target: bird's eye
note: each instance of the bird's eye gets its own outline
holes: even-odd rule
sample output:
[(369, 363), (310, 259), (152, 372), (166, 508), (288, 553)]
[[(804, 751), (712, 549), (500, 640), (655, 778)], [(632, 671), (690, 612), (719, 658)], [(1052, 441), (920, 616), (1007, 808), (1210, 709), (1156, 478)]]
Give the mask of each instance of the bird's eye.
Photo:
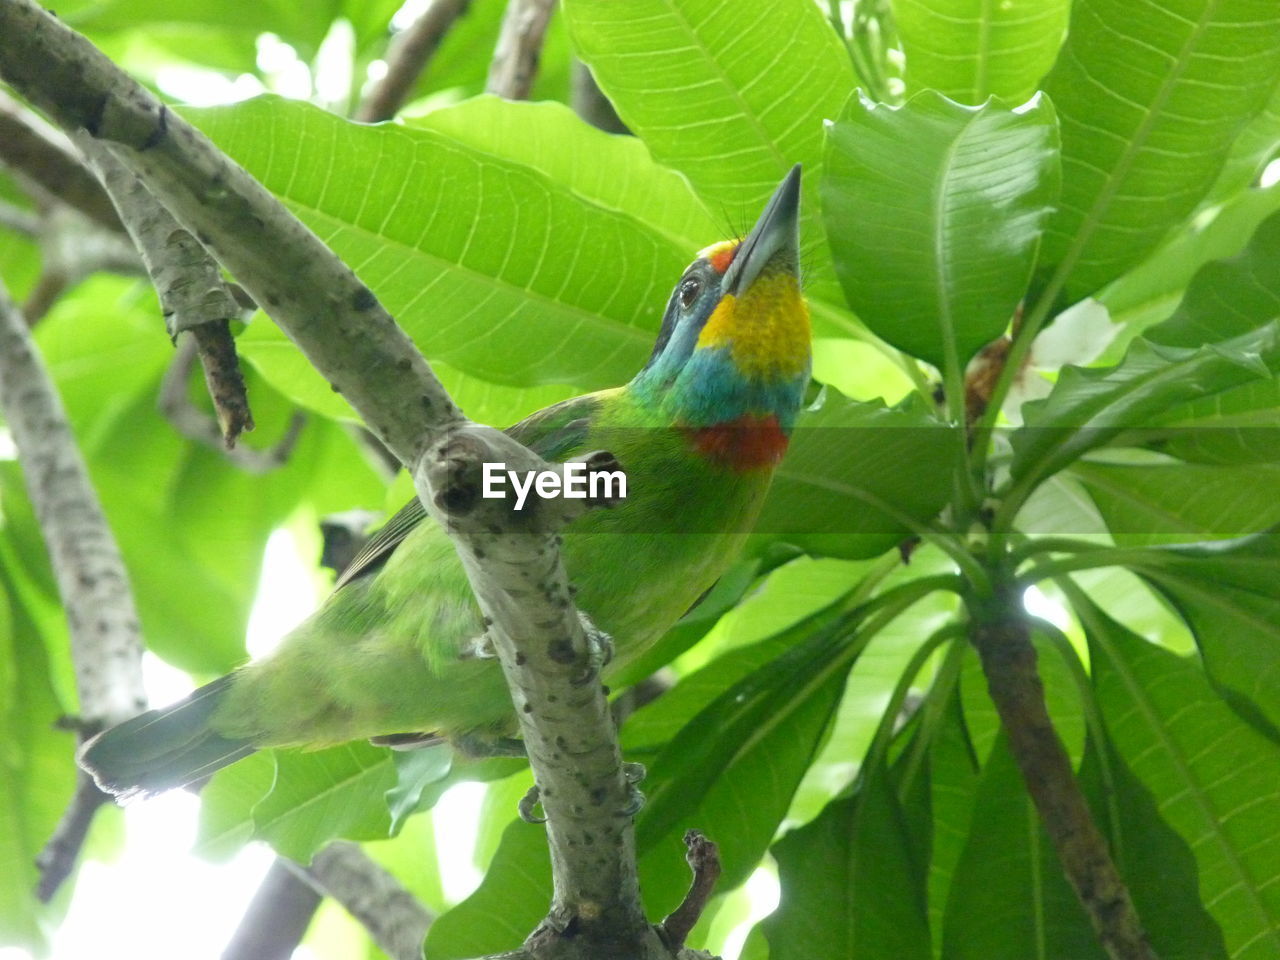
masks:
[(688, 278), (681, 283), (679, 289), (680, 301), (683, 308), (688, 309), (696, 299), (701, 289), (701, 282), (696, 278)]

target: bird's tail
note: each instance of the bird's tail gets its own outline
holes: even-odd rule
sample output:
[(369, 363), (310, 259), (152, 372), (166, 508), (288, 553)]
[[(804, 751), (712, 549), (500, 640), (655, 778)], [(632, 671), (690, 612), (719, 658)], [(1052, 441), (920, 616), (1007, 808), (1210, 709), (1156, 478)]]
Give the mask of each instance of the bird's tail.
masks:
[(83, 745), (78, 755), (79, 764), (93, 776), (100, 788), (120, 798), (159, 793), (207, 777), (219, 769), (255, 751), (248, 741), (224, 738), (212, 729), (210, 722), (223, 697), (231, 687), (232, 675), (227, 675), (200, 688), (182, 700), (166, 708), (148, 711), (98, 734)]

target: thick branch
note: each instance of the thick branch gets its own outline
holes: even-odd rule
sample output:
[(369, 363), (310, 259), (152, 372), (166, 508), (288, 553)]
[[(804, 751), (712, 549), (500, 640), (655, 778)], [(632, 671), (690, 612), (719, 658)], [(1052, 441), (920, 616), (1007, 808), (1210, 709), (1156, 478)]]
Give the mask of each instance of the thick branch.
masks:
[(366, 928), (376, 944), (394, 960), (421, 960), (422, 942), (433, 919), (431, 913), (388, 872), (369, 858), (355, 843), (335, 842), (318, 853), (308, 868), (280, 860), (319, 892), (332, 897)]
[(371, 89), (356, 113), (356, 119), (370, 123), (388, 120), (394, 117), (407, 98), (454, 22), (467, 11), (471, 0), (433, 0), (414, 23), (392, 39), (387, 55), (387, 72)]
[(306, 932), (324, 896), (282, 859), (277, 859), (272, 864), (255, 894), (230, 941), (221, 956), (221, 960), (290, 960)]
[(527, 100), (537, 74), (542, 46), (547, 26), (555, 7), (555, 0), (508, 0), (486, 86), (486, 91), (513, 100)]
[(98, 182), (72, 152), (48, 136), (37, 119), (10, 98), (0, 93), (0, 161), (49, 196), (73, 207), (100, 225), (114, 232), (123, 233), (123, 228), (109, 199)]
[[(68, 621), (80, 711), (79, 728), (89, 733), (133, 716), (146, 705), (141, 672), (142, 647), (137, 616), (125, 567), (88, 476), (60, 400), (33, 343), (25, 320), (0, 284), (0, 407), (17, 447), (26, 484), (49, 554)], [(41, 894), (49, 897), (71, 870), (101, 796), (81, 780), (72, 804), (43, 857)]]
[(1049, 719), (1028, 623), (1017, 594), (1010, 589), (986, 606), (976, 609), (970, 637), (981, 657), (990, 692), (1018, 766), (1066, 874), (1111, 960), (1156, 960), (1132, 901), (1076, 780), (1068, 756)]

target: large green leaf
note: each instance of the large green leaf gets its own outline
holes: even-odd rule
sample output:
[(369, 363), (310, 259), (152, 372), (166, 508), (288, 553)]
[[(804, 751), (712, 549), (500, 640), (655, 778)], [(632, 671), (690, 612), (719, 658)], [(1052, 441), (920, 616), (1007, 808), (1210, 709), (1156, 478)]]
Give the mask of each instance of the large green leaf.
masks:
[(909, 94), (924, 88), (933, 88), (953, 100), (972, 105), (982, 104), (990, 95), (1019, 103), (1030, 97), (1053, 62), (1064, 35), (1070, 8), (1070, 0), (1009, 0), (1000, 4), (984, 0), (893, 0), (893, 15), (906, 58), (905, 78)]
[(1280, 278), (1277, 266), (1280, 262), (1280, 212), (1262, 221), (1243, 251), (1230, 259), (1208, 263), (1195, 275), (1179, 308), (1170, 319), (1147, 330), (1144, 336), (1158, 343), (1187, 347), (1218, 341), (1250, 331), (1280, 316)]
[(1100, 369), (1065, 367), (1048, 398), (1024, 405), (1024, 424), (1011, 438), (1015, 452), (1010, 472), (1024, 488), (1060, 470), (1087, 451), (1108, 442), (1125, 430), (1143, 427), (1169, 407), (1219, 394), (1255, 379), (1271, 377), (1280, 366), (1280, 325), (1274, 323), (1253, 332), (1196, 350), (1161, 346), (1138, 339), (1118, 366)]
[(1180, 463), (1145, 465), (1078, 462), (1071, 472), (1082, 480), (1118, 545), (1132, 546), (1236, 537), (1264, 530), (1280, 522), (1280, 466), (1256, 464), (1236, 466), (1216, 466)]
[(979, 781), (979, 765), (965, 725), (965, 715), (958, 688), (954, 688), (942, 709), (943, 715), (928, 746), (929, 811), (932, 819), (929, 865), (926, 885), (928, 914), (934, 946), (934, 956), (940, 956), (947, 895), (966, 843)]
[(1078, 778), (1101, 831), (1106, 837), (1117, 868), (1126, 885), (1155, 952), (1163, 960), (1226, 960), (1227, 956), (1222, 933), (1200, 899), (1196, 862), (1189, 845), (1159, 814), (1157, 800), (1107, 743), (1100, 750), (1097, 742), (1090, 738)]
[(932, 91), (924, 91), (896, 109), (855, 96), (829, 132), (822, 190), (824, 215), (837, 272), (851, 307), (875, 333), (901, 349), (958, 374), (977, 349), (1004, 333), (1027, 286), (1044, 224), (1054, 204), (1058, 188), (1057, 133), (1052, 107), (1040, 97), (1014, 110), (995, 100), (978, 107), (964, 107)]
[(744, 232), (784, 174), (797, 161), (807, 168), (801, 234), (806, 248), (822, 241), (816, 203), (816, 178), (822, 151), (822, 121), (837, 115), (855, 84), (849, 58), (813, 0), (739, 0), (731, 5), (717, 0), (634, 0), (622, 4), (609, 0), (566, 0), (564, 10), (575, 47), (629, 128), (643, 139), (657, 160), (686, 174), (702, 198), (734, 222), (734, 229)]
[(315, 752), (281, 751), (277, 753), (277, 775), (271, 791), (253, 807), (254, 837), (267, 840), (279, 853), (304, 863), (329, 841), (339, 836), (355, 839), (378, 839), (387, 837), (391, 826), (385, 794), (396, 785), (396, 775), (386, 751), (362, 742), (355, 742)]
[(1273, 87), (1271, 96), (1264, 108), (1244, 128), (1233, 145), (1217, 181), (1206, 200), (1211, 203), (1221, 202), (1254, 183), (1280, 147), (1280, 82)]
[(907, 827), (886, 768), (870, 770), (857, 794), (833, 801), (815, 821), (788, 834), (773, 847), (782, 886), (781, 907), (761, 925), (768, 939), (770, 960), (810, 960), (817, 957), (856, 960), (890, 957), (906, 960), (924, 960), (930, 956), (930, 939), (924, 901), (923, 865), (913, 859), (908, 842)]
[(228, 860), (254, 837), (253, 809), (272, 788), (276, 773), (275, 757), (271, 751), (262, 751), (251, 755), (216, 772), (200, 792), (201, 803), (196, 841), (192, 849), (196, 855), (217, 861)]
[(816, 553), (853, 558), (876, 556), (903, 540), (913, 527), (930, 522), (951, 496), (953, 475), (963, 455), (961, 432), (946, 425), (919, 407), (888, 409), (879, 404), (857, 403), (829, 389), (819, 404), (802, 414), (785, 459), (779, 467), (755, 530), (762, 535), (795, 544)]
[(984, 766), (974, 801), (966, 845), (951, 879), (944, 920), (942, 957), (946, 960), (1024, 960), (1029, 957), (1092, 960), (1105, 957), (1079, 904), (1064, 877), (1057, 856), (1043, 828), (1004, 736), (1001, 732)]
[(1280, 730), (1280, 597), (1275, 586), (1280, 582), (1280, 541), (1274, 533), (1230, 543), (1178, 548), (1154, 554), (1148, 563), (1135, 565), (1136, 571), (1158, 589), (1190, 625), (1211, 679), (1233, 696), (1234, 705), (1242, 707), (1248, 720), (1251, 713), (1261, 714), (1273, 735)]
[[(733, 685), (701, 711), (667, 745), (649, 766), (646, 804), (636, 822), (636, 839), (642, 886), (650, 914), (661, 915), (677, 907), (688, 885), (681, 868), (683, 851), (680, 839), (685, 830), (713, 824), (724, 872), (721, 883), (728, 889), (745, 880), (768, 848), (840, 700), (848, 670), (861, 645), (836, 642), (829, 632), (819, 628), (813, 636)], [(750, 805), (742, 802), (743, 795), (752, 797)]]
[(1115, 322), (1135, 330), (1141, 330), (1170, 317), (1178, 307), (1188, 285), (1206, 263), (1239, 255), (1261, 222), (1280, 208), (1280, 184), (1264, 188), (1250, 189), (1236, 193), (1211, 212), (1196, 217), (1177, 231), (1142, 262), (1105, 288), (1098, 296)]
[[(699, 246), (717, 237), (705, 215), (698, 235), (696, 202), (680, 178), (654, 164), (636, 140), (600, 133), (561, 107), (481, 100), (459, 106), (441, 130), (399, 125), (362, 126), (300, 103), (264, 97), (232, 107), (190, 112), (191, 119), (285, 202), (359, 274), (428, 356), (475, 377), (515, 386), (560, 382), (596, 388), (628, 381), (647, 356), (671, 288)], [(539, 138), (559, 151), (591, 158), (599, 167), (562, 163), (553, 172), (577, 171), (570, 180), (556, 180), (542, 169), (551, 148), (520, 145), (521, 138)], [(254, 337), (280, 338), (264, 326)], [(504, 123), (516, 131), (516, 137), (501, 136)], [(477, 118), (475, 131), (466, 126), (472, 110)], [(503, 155), (504, 143), (517, 157)]]
[(1239, 131), (1266, 104), (1280, 72), (1280, 9), (1270, 0), (1172, 0), (1158, 5), (1127, 0), (1075, 0), (1064, 50), (1044, 84), (1057, 109), (1062, 129), (1063, 185), (1061, 207), (1049, 222), (1043, 255), (1072, 301), (1092, 292), (1136, 263), (1197, 206), (1212, 185)]
[(1273, 464), (1280, 460), (1280, 378), (1251, 381), (1228, 391), (1167, 408), (1154, 416), (1151, 428), (1138, 431), (1131, 439), (1123, 435), (1116, 442), (1123, 443), (1127, 440), (1194, 463), (1221, 464)]
[(1275, 813), (1280, 797), (1280, 747), (1251, 729), (1217, 696), (1203, 672), (1194, 664), (1143, 640), (1086, 602), (1076, 608), (1088, 635), (1097, 696), (1113, 745), (1138, 779), (1156, 799), (1159, 813), (1188, 843), (1197, 860), (1200, 897), (1222, 930), (1229, 955), (1237, 960), (1268, 960), (1280, 953), (1280, 820)]

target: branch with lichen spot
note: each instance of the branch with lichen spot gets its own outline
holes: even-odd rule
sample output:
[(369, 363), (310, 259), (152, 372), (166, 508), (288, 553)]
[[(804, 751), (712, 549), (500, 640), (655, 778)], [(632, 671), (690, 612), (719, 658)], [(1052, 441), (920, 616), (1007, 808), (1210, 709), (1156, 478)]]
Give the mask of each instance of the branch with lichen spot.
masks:
[(508, 0), (486, 86), (486, 91), (511, 100), (523, 100), (528, 98), (538, 71), (542, 47), (548, 23), (556, 5), (554, 0)]
[[(0, 408), (17, 448), (25, 481), (49, 554), (69, 626), (80, 714), (76, 725), (83, 737), (134, 715), (145, 706), (141, 667), (142, 644), (128, 576), (114, 538), (108, 526), (54, 386), (36, 350), (25, 319), (0, 284)], [(38, 862), (42, 874), (39, 895), (49, 900), (73, 869), (95, 811), (106, 799), (86, 775), (81, 774), (71, 804)]]
[(653, 959), (671, 956), (643, 915), (638, 889), (632, 824), (633, 786), (622, 766), (617, 739), (598, 674), (600, 638), (592, 639), (572, 600), (559, 557), (557, 531), (589, 504), (579, 500), (546, 500), (517, 514), (507, 502), (478, 497), (482, 462), (504, 462), (513, 470), (564, 470), (563, 465), (546, 463), (501, 431), (471, 423), (462, 417), (424, 359), (376, 298), (326, 246), (248, 174), (66, 26), (28, 0), (0, 2), (0, 75), (69, 131), (83, 130), (111, 146), (185, 228), (192, 232), (299, 347), (413, 474), (420, 500), (452, 537), (488, 626), (488, 636), (508, 681), (546, 814), (554, 881), (553, 903), (525, 948), (542, 957), (618, 956)]
[(444, 38), (457, 19), (467, 13), (471, 0), (431, 0), (430, 4), (412, 24), (392, 39), (388, 49), (386, 74), (372, 86), (356, 112), (356, 120), (371, 123), (392, 119), (403, 105), (418, 79), (424, 72)]

